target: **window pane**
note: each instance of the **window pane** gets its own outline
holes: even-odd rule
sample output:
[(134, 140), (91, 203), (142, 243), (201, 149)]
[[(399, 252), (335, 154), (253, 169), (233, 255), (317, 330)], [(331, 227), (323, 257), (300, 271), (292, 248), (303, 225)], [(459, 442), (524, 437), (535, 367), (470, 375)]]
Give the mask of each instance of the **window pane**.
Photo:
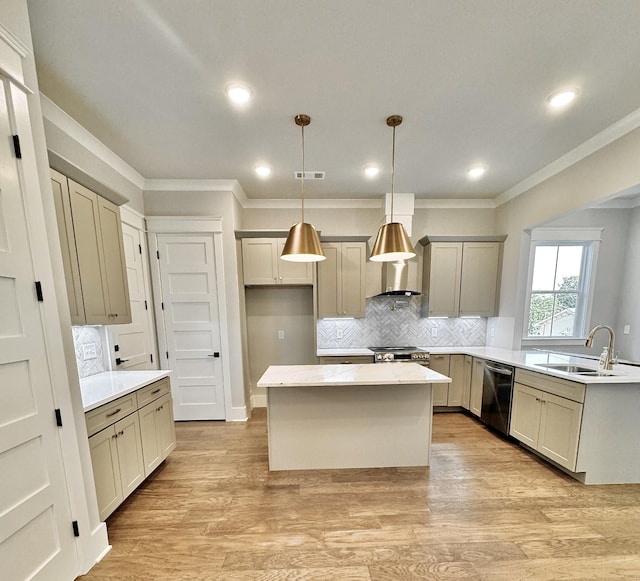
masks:
[(556, 290), (578, 290), (579, 286), (579, 279), (581, 271), (583, 246), (560, 246), (558, 252), (556, 282)]
[[(552, 320), (551, 329), (551, 336), (564, 336), (568, 337), (573, 336), (574, 332), (575, 316), (575, 308), (567, 307), (563, 307), (560, 301), (562, 300), (562, 295), (556, 295), (556, 309)], [(575, 302), (576, 295), (572, 295)]]
[(553, 294), (545, 293), (532, 293), (529, 318), (529, 336), (551, 336), (553, 314), (554, 298)]
[(558, 250), (558, 246), (537, 246), (535, 250), (534, 261), (534, 266), (532, 284), (532, 291), (538, 291), (553, 290), (555, 277), (556, 261)]

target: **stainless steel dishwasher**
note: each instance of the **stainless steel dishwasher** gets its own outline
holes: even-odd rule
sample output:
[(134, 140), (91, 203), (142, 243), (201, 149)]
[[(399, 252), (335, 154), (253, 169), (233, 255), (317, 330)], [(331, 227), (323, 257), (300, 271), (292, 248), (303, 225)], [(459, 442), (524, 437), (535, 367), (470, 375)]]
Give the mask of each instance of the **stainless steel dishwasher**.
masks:
[(508, 436), (514, 377), (514, 367), (491, 361), (485, 361), (484, 367), (482, 396), (481, 419), (488, 425)]

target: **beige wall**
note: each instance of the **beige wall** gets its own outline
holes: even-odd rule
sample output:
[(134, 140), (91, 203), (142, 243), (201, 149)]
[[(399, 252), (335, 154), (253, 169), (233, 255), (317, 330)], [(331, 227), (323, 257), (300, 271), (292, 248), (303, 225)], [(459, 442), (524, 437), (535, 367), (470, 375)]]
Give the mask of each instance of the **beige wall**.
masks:
[(523, 232), (529, 229), (598, 201), (606, 199), (640, 184), (640, 129), (635, 129), (624, 136), (508, 202), (498, 207), (496, 213), (496, 226), (498, 231), (508, 235), (505, 245), (500, 302), (500, 318), (505, 320), (504, 325), (499, 321), (491, 322), (497, 329), (495, 344), (501, 346), (519, 348), (522, 329), (522, 313), (524, 306), (526, 277), (524, 281), (520, 266), (524, 255), (523, 242)]
[[(616, 323), (617, 337), (617, 346), (622, 356), (634, 361), (640, 361), (640, 207), (626, 213), (629, 218), (628, 243), (620, 295), (620, 306)], [(625, 335), (623, 331), (625, 325), (630, 325), (630, 333)]]

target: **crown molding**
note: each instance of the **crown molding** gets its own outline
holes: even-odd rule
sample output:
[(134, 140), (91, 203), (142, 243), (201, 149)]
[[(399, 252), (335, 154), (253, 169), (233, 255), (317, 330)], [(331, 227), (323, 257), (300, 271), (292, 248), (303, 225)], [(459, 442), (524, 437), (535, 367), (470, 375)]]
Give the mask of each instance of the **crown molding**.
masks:
[[(362, 199), (317, 199), (311, 198), (304, 201), (305, 208), (314, 209), (379, 209), (383, 207), (383, 199), (372, 199), (368, 198)], [(248, 199), (243, 206), (246, 209), (300, 209), (301, 205), (301, 200), (296, 197), (291, 199)]]
[(415, 199), (415, 209), (492, 209), (496, 207), (495, 199)]
[(0, 22), (0, 39), (5, 41), (15, 52), (19, 54), (22, 59), (26, 57), (32, 52), (27, 45), (26, 45), (16, 36), (7, 28)]
[(145, 182), (144, 177), (109, 148), (59, 107), (45, 95), (40, 93), (43, 117), (81, 145), (123, 177), (142, 190)]
[(496, 206), (497, 207), (515, 198), (599, 150), (625, 135), (640, 126), (640, 109), (638, 109), (602, 131), (540, 170), (523, 180), (495, 198)]

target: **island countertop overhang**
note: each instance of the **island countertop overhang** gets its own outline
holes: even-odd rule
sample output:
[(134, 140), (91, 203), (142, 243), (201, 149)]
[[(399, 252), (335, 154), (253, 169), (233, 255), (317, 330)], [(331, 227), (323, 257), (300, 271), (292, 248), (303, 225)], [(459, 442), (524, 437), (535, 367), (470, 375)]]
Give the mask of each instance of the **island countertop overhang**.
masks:
[(451, 383), (451, 378), (415, 363), (382, 363), (380, 364), (363, 364), (303, 365), (274, 365), (269, 367), (257, 382), (257, 387), (285, 387), (379, 385), (409, 385), (439, 383)]

